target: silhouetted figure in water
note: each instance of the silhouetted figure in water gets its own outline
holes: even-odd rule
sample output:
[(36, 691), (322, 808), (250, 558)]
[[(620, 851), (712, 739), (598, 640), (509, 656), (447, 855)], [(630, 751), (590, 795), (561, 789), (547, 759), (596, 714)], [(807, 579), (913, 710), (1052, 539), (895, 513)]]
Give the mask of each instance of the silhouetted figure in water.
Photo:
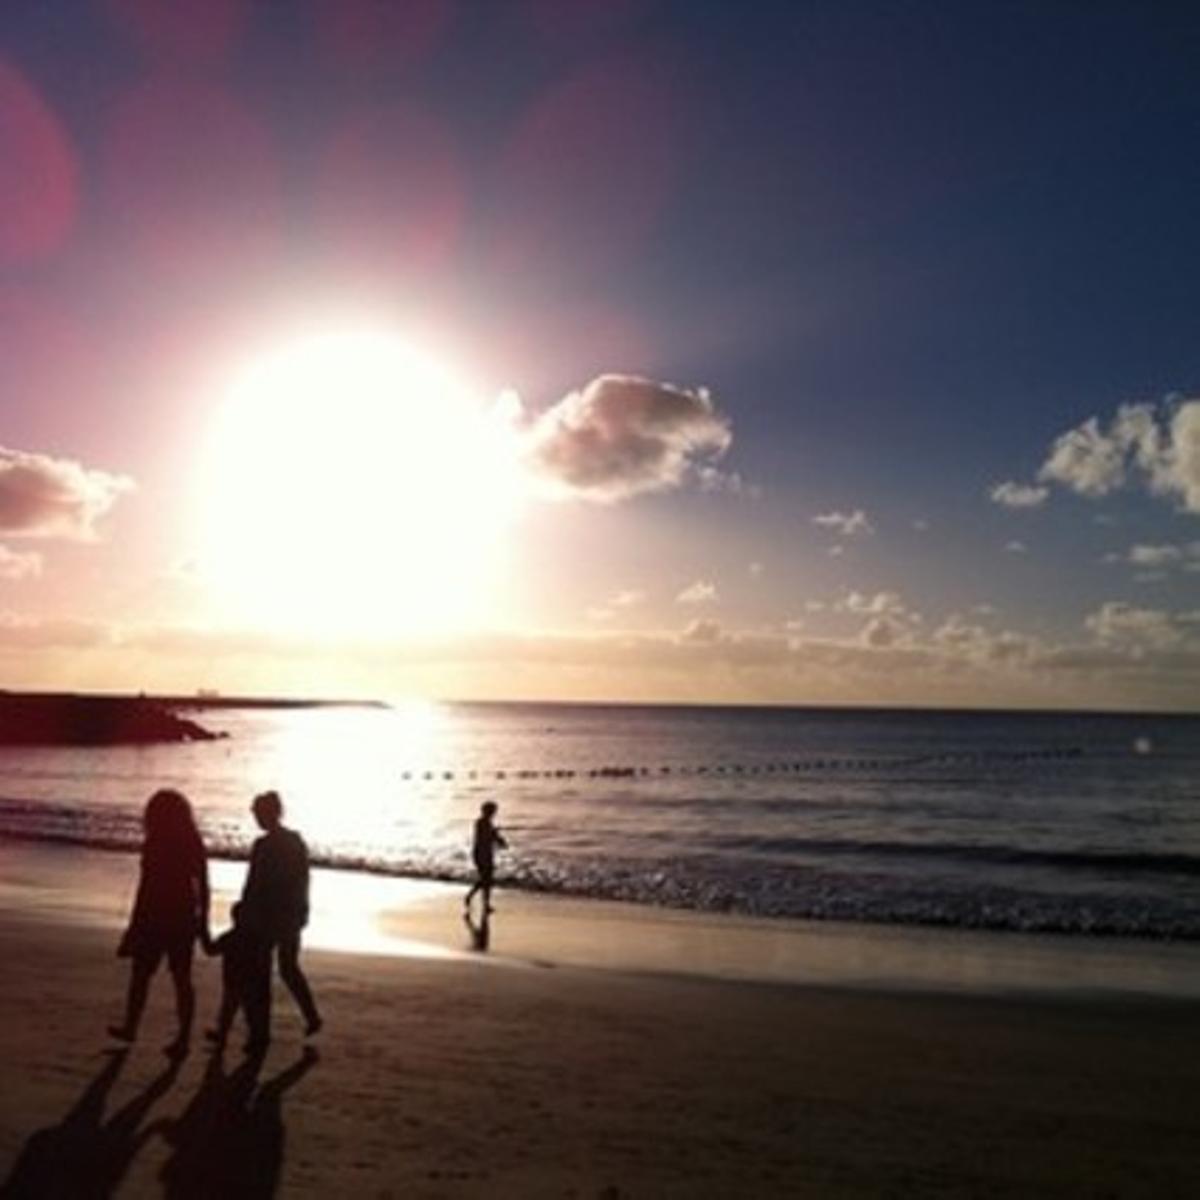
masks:
[(22, 1149), (6, 1181), (0, 1187), (0, 1200), (45, 1200), (52, 1197), (105, 1197), (113, 1195), (140, 1149), (154, 1133), (154, 1127), (141, 1124), (157, 1100), (167, 1092), (177, 1076), (182, 1060), (173, 1058), (167, 1068), (105, 1122), (104, 1111), (108, 1097), (129, 1053), (123, 1048), (109, 1053), (107, 1062), (59, 1124), (33, 1133)]
[(168, 1055), (186, 1054), (194, 1015), (195, 1002), (191, 974), (194, 949), (197, 936), (207, 941), (210, 898), (206, 854), (189, 802), (179, 791), (166, 789), (156, 792), (147, 803), (143, 816), (144, 838), (137, 891), (129, 923), (118, 947), (118, 955), (132, 959), (123, 1024), (109, 1026), (109, 1034), (124, 1041), (134, 1041), (145, 1007), (150, 981), (165, 956), (175, 989), (178, 1029), (176, 1038), (165, 1048)]
[(162, 1132), (173, 1152), (161, 1171), (164, 1196), (171, 1200), (210, 1200), (215, 1197), (271, 1198), (278, 1190), (284, 1157), (285, 1131), (282, 1115), (282, 1098), (318, 1061), (317, 1051), (309, 1045), (297, 1061), (258, 1087), (258, 1073), (262, 1059), (249, 1058), (226, 1075), (220, 1054), (212, 1056), (199, 1089), (179, 1119), (162, 1123)]
[(280, 976), (294, 998), (306, 1022), (306, 1037), (318, 1032), (323, 1024), (306, 978), (299, 964), (302, 931), (309, 917), (309, 860), (307, 848), (300, 835), (282, 825), (283, 805), (277, 791), (267, 791), (255, 797), (251, 810), (264, 835), (256, 840), (252, 848), (249, 868), (242, 895), (243, 917), (248, 929), (265, 944), (265, 957), (256, 986), (261, 990), (253, 1003), (266, 1002), (259, 1040), (252, 1040), (247, 1050), (260, 1050), (269, 1038), (270, 1006), (270, 967), (272, 952), (277, 951)]
[(222, 959), (222, 996), (215, 1027), (205, 1031), (205, 1037), (219, 1048), (223, 1047), (238, 1011), (244, 1012), (248, 1029), (250, 1046), (265, 1046), (268, 1037), (267, 1018), (269, 999), (270, 965), (270, 947), (266, 940), (255, 933), (245, 922), (243, 903), (235, 903), (231, 910), (232, 926), (206, 947), (207, 951)]
[(472, 857), (477, 873), (477, 878), (464, 899), (464, 907), (468, 909), (475, 894), (482, 891), (485, 916), (492, 912), (491, 895), (494, 878), (494, 858), (496, 849), (507, 849), (507, 842), (493, 822), (499, 807), (494, 802), (488, 801), (481, 804), (480, 815), (474, 823)]
[(463, 918), (468, 930), (471, 941), (471, 949), (484, 954), (489, 950), (490, 942), (490, 924), (492, 909), (485, 906), (478, 920), (474, 918), (469, 908), (464, 911)]

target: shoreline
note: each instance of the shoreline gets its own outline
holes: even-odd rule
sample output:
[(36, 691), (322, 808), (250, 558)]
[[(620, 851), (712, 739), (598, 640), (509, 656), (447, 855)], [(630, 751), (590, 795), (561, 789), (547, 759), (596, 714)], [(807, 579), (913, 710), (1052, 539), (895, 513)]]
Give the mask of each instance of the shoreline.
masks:
[[(305, 964), (327, 1024), (308, 1050), (289, 996), (275, 988), (274, 1042), (262, 1065), (247, 1064), (234, 1049), (215, 1057), (199, 1045), (175, 1068), (160, 1053), (173, 1027), (171, 992), (162, 975), (154, 980), (142, 1039), (117, 1054), (102, 1032), (119, 1008), (128, 968), (113, 952), (134, 875), (127, 860), (60, 862), (56, 871), (40, 856), (0, 871), (0, 952), (11, 965), (0, 993), (0, 1196), (103, 1194), (124, 1197), (174, 1195), (654, 1197), (951, 1195), (1004, 1196), (1187, 1195), (1200, 1185), (1196, 1004), (1168, 992), (1141, 996), (1105, 989), (922, 988), (850, 979), (843, 953), (803, 977), (756, 981), (713, 969), (715, 948), (755, 937), (747, 923), (649, 917), (600, 903), (534, 904), (527, 910), (500, 894), (491, 955), (436, 938), (460, 892), (399, 882), (389, 901), (331, 893), (323, 876)], [(674, 942), (686, 971), (663, 972), (611, 958), (618, 930), (623, 943), (659, 955)], [(195, 970), (200, 1028), (216, 1009), (219, 970), (201, 957)], [(215, 925), (240, 878), (216, 881)], [(516, 935), (522, 927), (551, 957), (524, 958)], [(819, 931), (796, 930), (792, 942), (813, 959)], [(351, 935), (366, 928), (381, 940), (354, 948)], [(342, 911), (343, 924), (320, 929), (328, 908)], [(126, 888), (97, 895), (120, 876)]]
[[(628, 974), (697, 977), (734, 981), (886, 991), (1030, 995), (1080, 995), (1200, 999), (1200, 945), (1190, 942), (743, 916), (499, 888), (484, 947), (478, 930), (464, 925), (461, 902), (466, 885), (332, 868), (313, 868), (312, 916), (304, 944), (314, 950), (408, 958), (481, 958), (494, 965), (585, 968)], [(0, 842), (0, 911), (21, 912), (34, 920), (69, 921), (118, 933), (123, 926), (138, 874), (134, 854), (50, 843)], [(212, 859), (213, 931), (223, 928), (244, 876), (245, 860)]]

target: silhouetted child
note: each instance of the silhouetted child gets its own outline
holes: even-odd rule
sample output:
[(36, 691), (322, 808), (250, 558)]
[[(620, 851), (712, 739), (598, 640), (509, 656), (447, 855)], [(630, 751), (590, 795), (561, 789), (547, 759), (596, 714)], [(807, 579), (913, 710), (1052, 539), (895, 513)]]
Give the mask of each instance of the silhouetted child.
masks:
[(235, 903), (231, 909), (232, 927), (205, 947), (207, 953), (222, 958), (222, 995), (215, 1028), (206, 1030), (205, 1038), (219, 1047), (223, 1047), (239, 1008), (244, 1012), (249, 1032), (248, 1049), (265, 1045), (266, 999), (270, 984), (270, 968), (269, 945), (243, 920), (243, 904)]
[(474, 824), (472, 856), (478, 878), (465, 896), (464, 907), (468, 908), (476, 893), (482, 891), (485, 913), (491, 913), (491, 893), (494, 877), (494, 853), (496, 848), (507, 849), (507, 842), (493, 822), (498, 808), (494, 802), (488, 801), (481, 805), (480, 814)]

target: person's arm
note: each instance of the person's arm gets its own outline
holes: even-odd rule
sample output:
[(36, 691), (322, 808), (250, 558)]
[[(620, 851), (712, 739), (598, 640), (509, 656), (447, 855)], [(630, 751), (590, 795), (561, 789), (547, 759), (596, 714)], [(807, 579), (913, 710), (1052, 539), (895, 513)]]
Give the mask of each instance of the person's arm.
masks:
[(499, 829), (493, 829), (493, 841), (496, 846), (501, 849), (507, 849), (509, 845)]
[(208, 874), (207, 854), (201, 845), (197, 865), (196, 888), (197, 909), (199, 924), (199, 934), (202, 947), (207, 951), (212, 942), (210, 930), (210, 918), (211, 892)]

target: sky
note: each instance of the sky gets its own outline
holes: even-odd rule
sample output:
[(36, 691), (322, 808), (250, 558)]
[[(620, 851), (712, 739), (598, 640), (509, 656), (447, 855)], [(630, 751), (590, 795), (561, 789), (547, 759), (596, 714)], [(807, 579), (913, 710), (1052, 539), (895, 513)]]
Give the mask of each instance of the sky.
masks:
[(705, 0), (295, 0), (45, 0), (0, 8), (0, 686), (404, 698), (1200, 709), (1200, 75), (1200, 9), (1189, 3), (824, 3)]

